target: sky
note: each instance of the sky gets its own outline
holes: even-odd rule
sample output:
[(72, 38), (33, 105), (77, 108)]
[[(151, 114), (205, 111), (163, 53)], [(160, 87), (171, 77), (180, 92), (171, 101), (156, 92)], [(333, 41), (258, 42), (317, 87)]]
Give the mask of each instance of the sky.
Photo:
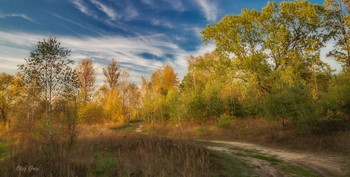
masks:
[[(97, 81), (100, 86), (103, 82), (102, 68), (107, 66), (111, 59), (115, 59), (122, 70), (127, 71), (130, 75), (130, 81), (140, 85), (142, 76), (149, 79), (152, 73), (157, 69), (167, 64), (171, 65), (178, 74), (178, 79), (182, 80), (187, 71), (187, 59), (190, 55), (197, 56), (215, 50), (215, 44), (203, 44), (200, 32), (209, 24), (216, 24), (224, 15), (239, 14), (242, 8), (261, 10), (266, 4), (268, 0), (0, 0), (0, 72), (15, 74), (17, 70), (17, 64), (24, 64), (24, 58), (28, 58), (31, 51), (35, 49), (37, 42), (49, 37), (56, 37), (61, 43), (64, 48), (71, 50), (71, 58), (77, 63), (85, 58), (92, 58), (97, 72)], [(323, 0), (311, 0), (312, 3), (323, 4)], [(334, 62), (330, 61), (333, 66), (337, 67)]]

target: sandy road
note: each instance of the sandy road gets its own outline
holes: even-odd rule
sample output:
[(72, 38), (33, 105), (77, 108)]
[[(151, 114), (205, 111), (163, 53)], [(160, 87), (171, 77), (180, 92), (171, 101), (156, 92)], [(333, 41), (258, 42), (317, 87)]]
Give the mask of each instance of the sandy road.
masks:
[[(344, 156), (335, 156), (325, 154), (313, 153), (306, 153), (267, 147), (259, 145), (247, 143), (238, 142), (216, 141), (205, 141), (225, 145), (224, 147), (216, 146), (209, 146), (210, 149), (229, 152), (230, 151), (229, 146), (259, 151), (259, 153), (268, 155), (273, 156), (286, 162), (286, 163), (296, 165), (312, 171), (317, 175), (326, 177), (331, 176), (346, 176), (350, 175), (350, 157)], [(281, 173), (275, 168), (267, 163), (262, 162), (257, 159), (250, 158), (249, 161), (255, 165), (261, 166), (263, 170), (258, 173), (262, 176), (286, 176)]]

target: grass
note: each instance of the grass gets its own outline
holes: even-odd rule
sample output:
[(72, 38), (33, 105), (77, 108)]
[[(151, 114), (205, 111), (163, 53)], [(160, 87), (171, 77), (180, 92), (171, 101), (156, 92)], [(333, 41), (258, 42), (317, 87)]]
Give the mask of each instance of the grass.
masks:
[(248, 164), (248, 163), (243, 160), (225, 153), (213, 150), (211, 150), (211, 157), (210, 155), (211, 160), (211, 164), (210, 168), (212, 169), (211, 174), (210, 176), (217, 177), (225, 176), (226, 177), (237, 177), (252, 176), (252, 172), (254, 171), (254, 168)]
[(232, 151), (236, 151), (236, 153), (234, 154), (245, 157), (249, 157), (264, 160), (269, 162), (272, 164), (276, 164), (281, 163), (284, 161), (276, 158), (276, 157), (268, 155), (261, 153), (257, 150), (234, 146), (228, 144), (212, 142), (199, 142), (201, 143), (208, 146), (214, 146), (223, 147), (227, 148)]
[[(85, 127), (84, 132), (80, 132), (80, 135), (71, 150), (68, 150), (67, 143), (64, 139), (57, 139), (55, 148), (42, 139), (30, 136), (26, 136), (16, 144), (12, 144), (10, 155), (2, 162), (0, 162), (0, 176), (6, 177), (19, 176), (35, 176), (39, 177), (54, 176), (64, 176), (68, 177), (83, 176), (176, 176), (196, 177), (194, 176), (250, 176), (252, 169), (244, 160), (222, 153), (214, 151), (210, 151), (202, 145), (185, 140), (177, 140), (137, 134), (119, 133), (107, 128), (103, 129), (96, 127), (93, 129)], [(40, 170), (20, 173), (17, 169), (18, 165), (24, 168), (31, 166)]]
[(250, 155), (247, 155), (247, 157), (248, 157), (264, 160), (270, 162), (271, 164), (275, 164), (282, 163), (283, 161), (272, 156), (261, 154), (254, 154)]
[(316, 177), (320, 175), (317, 175), (311, 171), (297, 166), (286, 166), (282, 168), (282, 171), (293, 176), (311, 177)]
[(7, 149), (8, 143), (8, 141), (1, 139), (0, 140), (0, 162), (3, 161), (8, 151)]

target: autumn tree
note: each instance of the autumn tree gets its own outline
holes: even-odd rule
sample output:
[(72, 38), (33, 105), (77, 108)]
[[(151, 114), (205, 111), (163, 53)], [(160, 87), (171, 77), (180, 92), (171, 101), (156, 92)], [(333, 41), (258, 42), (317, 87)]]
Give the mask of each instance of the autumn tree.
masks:
[(87, 58), (85, 59), (84, 59), (80, 62), (79, 63), (76, 69), (76, 71), (79, 81), (80, 86), (82, 90), (83, 98), (85, 103), (88, 101), (91, 95), (92, 90), (93, 91), (96, 78), (95, 74), (96, 74), (95, 70), (93, 66), (93, 62), (92, 59)]
[(125, 117), (123, 114), (123, 105), (121, 101), (121, 98), (120, 93), (117, 89), (117, 87), (119, 83), (121, 72), (115, 60), (113, 58), (111, 62), (106, 68), (103, 68), (103, 72), (106, 80), (105, 80), (107, 85), (109, 86), (109, 93), (105, 92), (104, 98), (103, 101), (103, 105), (104, 111), (108, 118), (114, 122), (116, 123), (124, 124), (125, 122)]
[(167, 65), (157, 70), (152, 74), (151, 81), (151, 86), (153, 90), (160, 93), (164, 95), (166, 95), (169, 90), (176, 86), (177, 86), (178, 82), (177, 77), (173, 69), (170, 65)]
[(71, 66), (74, 62), (68, 58), (70, 54), (70, 50), (67, 50), (62, 47), (60, 42), (58, 42), (56, 38), (50, 37), (44, 40), (37, 43), (37, 49), (31, 51), (29, 59), (25, 59), (26, 64), (19, 65), (19, 69), (23, 75), (25, 84), (33, 82), (38, 83), (41, 88), (41, 95), (44, 101), (45, 109), (46, 125), (48, 129), (48, 133), (51, 139), (52, 132), (51, 129), (51, 118), (52, 104), (65, 90), (66, 86), (69, 82), (73, 80), (75, 73)]
[(111, 62), (107, 67), (108, 68), (103, 68), (103, 73), (106, 79), (106, 82), (111, 90), (112, 90), (116, 89), (117, 83), (118, 85), (118, 80), (120, 75), (120, 71), (118, 66), (115, 60), (113, 58)]

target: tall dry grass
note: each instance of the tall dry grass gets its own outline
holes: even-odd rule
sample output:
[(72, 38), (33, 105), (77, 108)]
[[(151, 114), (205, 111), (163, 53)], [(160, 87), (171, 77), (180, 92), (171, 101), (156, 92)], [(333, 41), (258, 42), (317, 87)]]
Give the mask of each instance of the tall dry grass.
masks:
[(163, 138), (150, 136), (130, 134), (120, 134), (112, 133), (106, 129), (99, 132), (99, 127), (90, 128), (86, 127), (81, 129), (80, 136), (71, 149), (69, 150), (67, 142), (63, 139), (57, 139), (55, 148), (52, 148), (51, 143), (34, 136), (23, 135), (18, 143), (12, 144), (8, 158), (0, 164), (0, 176), (5, 177), (21, 176), (26, 177), (51, 177), (55, 176), (59, 177), (104, 176), (210, 176), (210, 152), (203, 147), (183, 140), (174, 140)]

